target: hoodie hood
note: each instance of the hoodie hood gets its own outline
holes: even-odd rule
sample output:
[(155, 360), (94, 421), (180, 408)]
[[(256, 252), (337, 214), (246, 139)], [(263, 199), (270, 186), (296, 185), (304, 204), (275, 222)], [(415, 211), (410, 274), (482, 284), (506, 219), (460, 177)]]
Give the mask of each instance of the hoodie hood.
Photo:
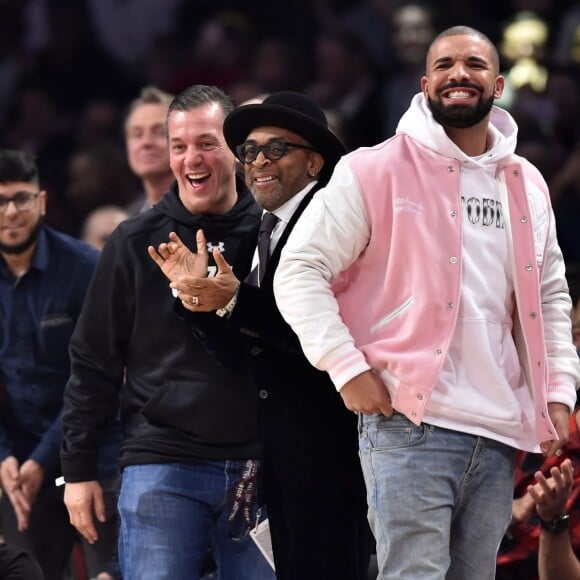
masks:
[(492, 107), (488, 132), (490, 146), (484, 155), (474, 158), (468, 156), (448, 137), (442, 125), (435, 120), (431, 112), (427, 101), (423, 93), (418, 93), (413, 98), (409, 108), (402, 117), (396, 129), (397, 134), (402, 133), (407, 134), (422, 145), (446, 157), (462, 161), (468, 160), (477, 162), (482, 165), (495, 165), (501, 160), (512, 156), (515, 152), (517, 133), (517, 126), (514, 120), (508, 112), (496, 106)]
[(235, 224), (239, 221), (241, 215), (251, 214), (255, 214), (258, 221), (261, 213), (245, 183), (243, 177), (238, 173), (236, 173), (236, 190), (238, 194), (238, 198), (236, 203), (228, 212), (221, 214), (199, 214), (193, 213), (186, 209), (179, 197), (176, 181), (173, 183), (169, 191), (165, 194), (160, 202), (153, 207), (154, 210), (189, 228), (201, 228), (205, 230), (216, 226), (225, 226)]

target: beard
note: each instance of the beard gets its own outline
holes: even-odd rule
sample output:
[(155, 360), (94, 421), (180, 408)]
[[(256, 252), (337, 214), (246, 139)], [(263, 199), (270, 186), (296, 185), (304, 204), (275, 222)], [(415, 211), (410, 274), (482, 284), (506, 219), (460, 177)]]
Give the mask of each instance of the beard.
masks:
[(14, 255), (22, 254), (30, 248), (37, 242), (43, 223), (42, 215), (40, 217), (30, 232), (28, 237), (23, 241), (17, 244), (8, 245), (0, 242), (0, 253)]
[[(428, 97), (428, 104), (435, 120), (442, 125), (458, 129), (462, 129), (471, 127), (475, 125), (485, 118), (489, 113), (494, 102), (494, 97), (492, 95), (487, 99), (481, 98), (475, 106), (457, 105), (449, 105), (445, 106), (439, 98), (435, 99)], [(443, 90), (467, 85), (454, 85), (453, 87), (447, 85)]]

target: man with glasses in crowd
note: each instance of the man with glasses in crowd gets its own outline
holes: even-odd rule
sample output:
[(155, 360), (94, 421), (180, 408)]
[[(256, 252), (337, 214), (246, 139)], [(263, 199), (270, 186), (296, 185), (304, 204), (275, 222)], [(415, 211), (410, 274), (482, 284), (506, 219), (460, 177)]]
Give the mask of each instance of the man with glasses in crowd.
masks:
[[(68, 343), (82, 306), (87, 288), (98, 257), (97, 251), (82, 242), (47, 227), (43, 222), (48, 194), (40, 189), (38, 170), (33, 157), (20, 151), (2, 150), (0, 154), (0, 478), (3, 491), (0, 506), (2, 531), (8, 546), (29, 552), (36, 558), (42, 568), (45, 580), (62, 580), (77, 533), (70, 524), (63, 498), (63, 487), (55, 487), (55, 478), (60, 475), (59, 451), (62, 438), (61, 415), (64, 389), (70, 372)], [(107, 525), (99, 523), (100, 544), (90, 547), (91, 575), (101, 571), (112, 555), (116, 538), (113, 493)], [(116, 474), (115, 432), (110, 432), (109, 444), (114, 452), (109, 454), (111, 476)]]

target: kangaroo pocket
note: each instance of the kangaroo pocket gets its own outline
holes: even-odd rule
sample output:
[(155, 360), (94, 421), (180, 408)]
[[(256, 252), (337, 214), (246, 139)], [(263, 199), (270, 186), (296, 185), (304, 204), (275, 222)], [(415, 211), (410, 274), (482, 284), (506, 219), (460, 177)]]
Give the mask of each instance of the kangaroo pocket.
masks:
[(164, 383), (148, 400), (141, 412), (150, 423), (157, 426), (173, 428), (185, 433), (204, 444), (227, 445), (233, 444), (238, 445), (254, 441), (258, 432), (257, 399), (248, 385), (246, 392), (240, 384), (232, 386), (199, 382), (176, 381)]

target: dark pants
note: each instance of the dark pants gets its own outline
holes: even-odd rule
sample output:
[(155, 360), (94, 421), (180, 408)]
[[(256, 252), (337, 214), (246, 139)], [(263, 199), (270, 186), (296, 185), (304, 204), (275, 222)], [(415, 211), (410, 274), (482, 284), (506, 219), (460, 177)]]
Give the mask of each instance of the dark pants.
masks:
[[(74, 527), (70, 524), (67, 510), (63, 500), (64, 487), (51, 486), (40, 490), (31, 510), (28, 529), (23, 532), (18, 531), (16, 517), (8, 496), (3, 493), (0, 502), (0, 514), (2, 531), (7, 545), (16, 549), (26, 551), (38, 562), (43, 572), (45, 580), (61, 580), (70, 560), (73, 544), (79, 538)], [(107, 522), (103, 524), (95, 520), (95, 524), (99, 535), (99, 541), (92, 545), (82, 542), (89, 575), (95, 575), (104, 570), (115, 552), (117, 533), (116, 502), (116, 492), (105, 490), (105, 498)]]
[(43, 580), (44, 578), (40, 567), (36, 561), (27, 553), (23, 551), (0, 542), (0, 577), (4, 580)]
[(345, 408), (338, 394), (336, 404), (329, 408), (296, 409), (298, 397), (288, 405), (274, 395), (263, 402), (264, 453), (262, 482), (269, 517), (276, 570), (278, 580), (366, 580), (373, 541), (367, 518), (366, 492), (358, 452), (357, 416)]

